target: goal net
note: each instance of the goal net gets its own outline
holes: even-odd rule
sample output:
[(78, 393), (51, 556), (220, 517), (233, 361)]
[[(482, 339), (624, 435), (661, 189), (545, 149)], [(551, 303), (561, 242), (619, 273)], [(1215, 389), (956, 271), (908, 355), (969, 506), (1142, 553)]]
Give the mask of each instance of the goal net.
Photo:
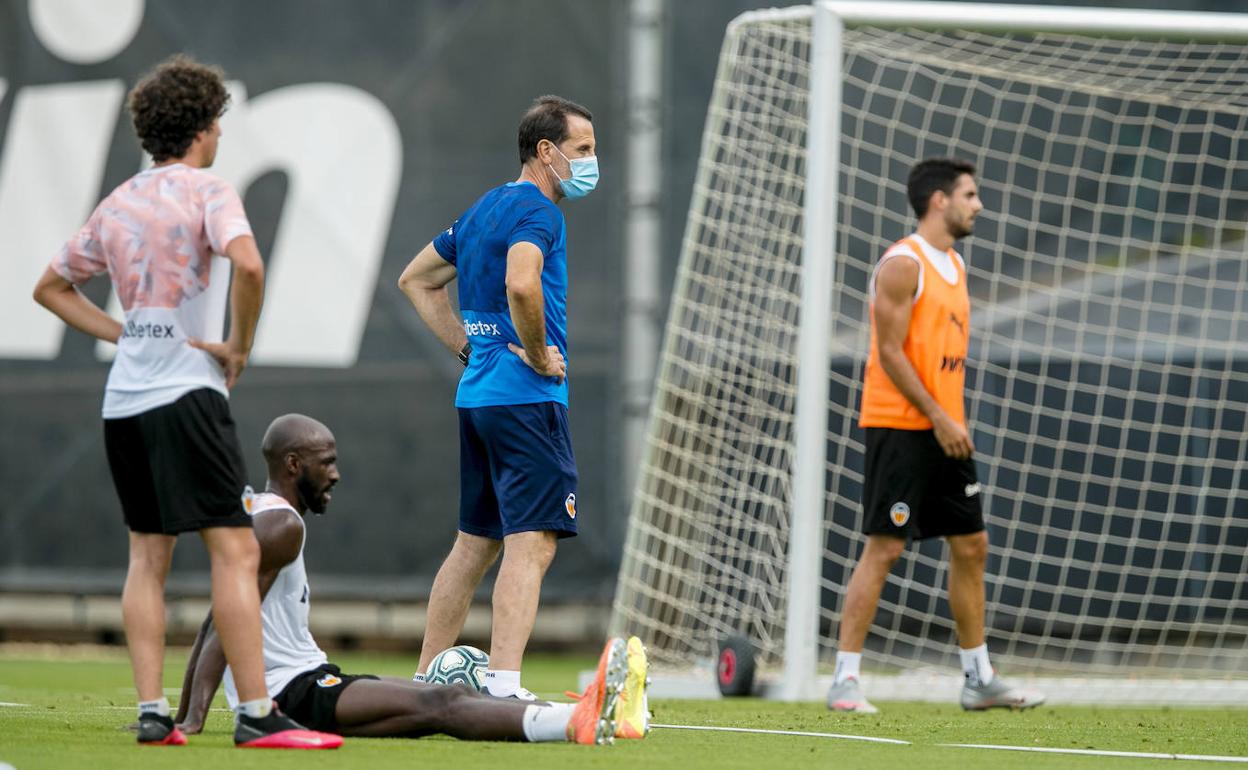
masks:
[[(987, 580), (987, 631), (994, 662), (1010, 673), (1076, 678), (1067, 699), (1116, 698), (1111, 689), (1086, 688), (1086, 676), (1197, 678), (1195, 700), (1216, 700), (1208, 680), (1226, 680), (1235, 700), (1247, 697), (1248, 624), (1248, 306), (1248, 46), (1235, 42), (1093, 34), (847, 26), (841, 35), (839, 174), (834, 208), (808, 212), (805, 196), (813, 14), (806, 8), (746, 14), (728, 28), (711, 101), (614, 607), (612, 628), (642, 636), (658, 666), (687, 667), (710, 661), (721, 639), (736, 633), (748, 636), (763, 667), (782, 663), (790, 612), (818, 612), (818, 661), (831, 665), (842, 596), (864, 539), (859, 533), (864, 438), (857, 417), (868, 338), (867, 280), (880, 253), (916, 226), (904, 192), (909, 167), (927, 156), (958, 156), (976, 163), (985, 210), (959, 249), (968, 263), (973, 313), (966, 400), (991, 541)], [(796, 412), (798, 357), (804, 218), (836, 217), (830, 309), (824, 504), (816, 531), (791, 530)], [(946, 597), (946, 546), (939, 540), (912, 544), (889, 577), (863, 662), (876, 671), (958, 673), (956, 636)], [(790, 549), (813, 540), (821, 546), (821, 567), (809, 609), (787, 607)], [(928, 683), (895, 692), (915, 698), (947, 686)]]

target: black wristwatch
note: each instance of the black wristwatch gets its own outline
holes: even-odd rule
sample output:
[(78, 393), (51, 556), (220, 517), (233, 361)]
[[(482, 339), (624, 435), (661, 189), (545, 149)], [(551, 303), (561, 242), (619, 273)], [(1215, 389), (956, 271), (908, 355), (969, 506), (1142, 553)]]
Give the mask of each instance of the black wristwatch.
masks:
[(457, 356), (461, 364), (466, 367), (468, 364), (472, 350), (471, 343), (466, 343), (459, 351)]

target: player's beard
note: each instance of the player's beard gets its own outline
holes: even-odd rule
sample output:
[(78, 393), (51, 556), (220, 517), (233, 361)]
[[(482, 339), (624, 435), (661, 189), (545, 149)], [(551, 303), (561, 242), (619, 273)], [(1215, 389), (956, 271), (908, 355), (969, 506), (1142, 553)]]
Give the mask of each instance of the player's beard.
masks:
[(333, 485), (318, 489), (306, 475), (301, 475), (296, 483), (300, 497), (307, 509), (317, 515), (324, 515), (327, 506), (324, 496)]
[(973, 233), (974, 218), (960, 222), (955, 222), (951, 221), (947, 222), (947, 226), (950, 233), (954, 240), (959, 240), (968, 236)]

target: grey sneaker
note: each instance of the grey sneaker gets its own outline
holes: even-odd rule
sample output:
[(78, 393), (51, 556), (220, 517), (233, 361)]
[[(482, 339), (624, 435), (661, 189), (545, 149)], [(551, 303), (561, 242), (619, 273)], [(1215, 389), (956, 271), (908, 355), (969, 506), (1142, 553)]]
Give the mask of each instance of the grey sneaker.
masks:
[(871, 704), (865, 697), (860, 684), (857, 678), (850, 677), (838, 684), (834, 684), (829, 690), (827, 697), (828, 708), (834, 711), (873, 714), (878, 713), (878, 709)]
[(968, 679), (961, 692), (960, 701), (963, 710), (986, 710), (992, 708), (1008, 708), (1014, 710), (1020, 710), (1038, 706), (1045, 702), (1045, 695), (1036, 691), (1013, 687), (1004, 682), (1000, 677), (995, 677), (986, 684), (973, 683)]

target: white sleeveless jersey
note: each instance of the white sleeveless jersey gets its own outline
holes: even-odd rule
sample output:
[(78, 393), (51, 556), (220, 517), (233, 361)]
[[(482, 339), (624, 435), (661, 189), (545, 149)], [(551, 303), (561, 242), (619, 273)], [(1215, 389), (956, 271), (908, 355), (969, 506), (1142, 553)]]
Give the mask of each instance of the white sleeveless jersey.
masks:
[[(310, 598), (301, 542), (299, 555), (280, 571), (261, 604), (263, 649), (266, 684), (270, 697), (275, 697), (298, 675), (326, 663), (327, 657), (314, 641), (308, 626)], [(306, 534), (306, 525), (290, 503), (278, 495), (266, 492), (255, 496), (248, 511), (254, 516), (264, 511), (285, 509), (295, 512)], [(238, 704), (238, 697), (231, 671), (228, 665), (224, 675), (224, 687), (228, 703), (233, 710)]]

